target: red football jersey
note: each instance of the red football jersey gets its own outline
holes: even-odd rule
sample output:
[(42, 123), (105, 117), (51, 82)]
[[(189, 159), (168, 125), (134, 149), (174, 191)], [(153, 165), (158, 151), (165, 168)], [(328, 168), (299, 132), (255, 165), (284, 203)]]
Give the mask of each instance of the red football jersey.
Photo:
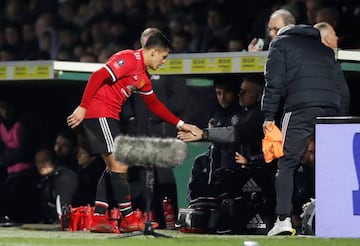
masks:
[(157, 98), (153, 92), (151, 81), (144, 62), (143, 53), (142, 49), (137, 50), (125, 50), (115, 53), (108, 61), (105, 66), (94, 72), (90, 77), (84, 92), (80, 106), (87, 108), (85, 119), (105, 117), (119, 119), (119, 114), (125, 101), (135, 92), (140, 94), (151, 111), (159, 117), (175, 126), (180, 120), (167, 109)]

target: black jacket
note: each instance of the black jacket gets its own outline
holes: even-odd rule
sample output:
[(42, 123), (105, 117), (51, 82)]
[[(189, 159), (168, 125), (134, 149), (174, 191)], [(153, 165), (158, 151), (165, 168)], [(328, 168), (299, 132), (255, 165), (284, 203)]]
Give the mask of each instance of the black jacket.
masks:
[(257, 156), (262, 155), (262, 142), (263, 136), (262, 126), (264, 119), (264, 117), (260, 109), (260, 105), (257, 103), (249, 107), (240, 107), (239, 105), (237, 110), (232, 117), (231, 120), (232, 125), (223, 127), (217, 127), (205, 129), (204, 128), (206, 140), (214, 142), (223, 145), (227, 144), (228, 148), (222, 151), (227, 153), (223, 153), (221, 162), (223, 167), (232, 167), (235, 163), (235, 153), (236, 151), (240, 153), (249, 160)]
[(283, 102), (283, 111), (288, 112), (307, 107), (325, 107), (334, 108), (340, 111), (341, 97), (341, 92), (344, 86), (342, 72), (338, 68), (338, 64), (335, 58), (333, 50), (322, 44), (319, 31), (311, 26), (303, 25), (289, 25), (281, 30), (278, 36), (271, 42), (265, 72), (265, 76), (266, 84), (262, 101), (262, 109), (266, 120), (274, 120), (276, 114)]
[[(188, 197), (189, 201), (199, 197), (216, 196), (217, 194), (213, 185), (213, 181), (215, 170), (221, 167), (232, 166), (235, 162), (235, 154), (234, 143), (235, 139), (230, 140), (225, 137), (225, 139), (216, 137), (213, 139), (204, 138), (204, 140), (208, 140), (213, 142), (209, 148), (208, 151), (197, 156), (194, 161), (188, 186)], [(234, 135), (233, 129), (233, 125), (237, 123), (239, 118), (236, 114), (239, 107), (238, 102), (235, 102), (225, 109), (218, 105), (219, 108), (215, 111), (213, 119), (213, 127), (208, 129), (222, 129), (229, 127), (232, 136)], [(223, 137), (230, 131), (226, 129), (220, 133)]]
[(59, 195), (60, 201), (60, 205), (61, 207), (72, 204), (73, 200), (78, 188), (78, 178), (77, 174), (73, 171), (65, 167), (57, 166), (53, 172), (48, 175), (42, 177), (38, 185), (39, 190), (40, 189), (42, 209), (42, 216), (45, 223), (57, 223), (59, 218), (57, 213), (56, 204), (56, 200)]
[[(235, 153), (234, 142), (228, 141), (219, 141), (215, 138), (216, 139), (206, 139), (213, 143), (211, 148), (209, 150), (211, 154), (210, 154), (214, 164), (214, 169), (222, 167), (230, 166), (234, 165), (235, 161)], [(229, 108), (219, 110), (214, 113), (214, 126), (208, 129), (215, 129), (219, 128), (232, 126), (237, 123), (238, 119), (237, 112), (239, 107), (238, 102), (236, 102), (228, 107)]]

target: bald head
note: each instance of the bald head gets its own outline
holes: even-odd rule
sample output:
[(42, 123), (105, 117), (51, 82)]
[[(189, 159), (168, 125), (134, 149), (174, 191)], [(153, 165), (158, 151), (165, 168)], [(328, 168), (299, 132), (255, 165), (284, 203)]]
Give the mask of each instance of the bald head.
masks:
[(278, 10), (277, 10), (271, 14), (268, 24), (268, 29), (269, 35), (271, 39), (275, 38), (277, 35), (278, 30), (285, 26), (292, 24), (295, 24), (295, 19), (293, 15), (288, 11), (284, 9), (280, 9)]
[(326, 22), (320, 22), (314, 25), (314, 27), (320, 31), (321, 39), (322, 43), (327, 46), (333, 49), (339, 48), (338, 47), (338, 38), (334, 29), (331, 25)]
[(271, 14), (270, 19), (272, 18), (279, 17), (281, 18), (284, 24), (284, 26), (286, 26), (290, 24), (295, 24), (295, 19), (293, 15), (287, 10), (283, 9), (279, 9), (272, 13), (272, 16)]

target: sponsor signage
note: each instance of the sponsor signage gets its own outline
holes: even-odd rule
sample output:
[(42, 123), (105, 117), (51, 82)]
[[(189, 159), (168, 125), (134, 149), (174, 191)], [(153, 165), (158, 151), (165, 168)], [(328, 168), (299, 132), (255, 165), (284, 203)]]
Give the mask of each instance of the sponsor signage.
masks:
[(22, 65), (18, 66), (14, 66), (13, 73), (13, 79), (42, 79), (51, 78), (50, 70), (51, 71), (52, 71), (50, 65), (33, 65), (35, 66), (28, 65), (20, 66)]
[(240, 57), (240, 71), (245, 72), (254, 72), (263, 71), (266, 63), (267, 58), (266, 57), (250, 56), (246, 56), (244, 57)]
[(227, 72), (231, 72), (233, 68), (233, 58), (227, 57), (221, 57), (217, 58), (195, 58), (191, 59), (191, 73), (208, 73)]
[(27, 61), (17, 62), (8, 62), (2, 62), (0, 65), (0, 80), (23, 80), (46, 79), (54, 79), (54, 72), (53, 65), (51, 61), (42, 61), (36, 62), (38, 61), (31, 62)]
[(182, 59), (172, 59), (168, 58), (165, 62), (165, 64), (163, 65), (158, 69), (154, 72), (155, 71), (151, 71), (151, 73), (160, 74), (180, 74), (184, 72), (184, 60)]
[(0, 79), (6, 79), (7, 77), (7, 67), (5, 66), (0, 66)]

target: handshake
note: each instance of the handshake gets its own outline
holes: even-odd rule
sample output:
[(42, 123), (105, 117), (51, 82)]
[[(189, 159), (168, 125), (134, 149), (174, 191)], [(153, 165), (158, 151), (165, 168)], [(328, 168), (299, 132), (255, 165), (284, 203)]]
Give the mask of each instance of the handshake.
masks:
[(190, 131), (185, 131), (180, 129), (177, 134), (177, 138), (185, 142), (189, 142), (198, 141), (203, 139), (204, 131), (196, 126), (197, 125), (190, 125), (189, 123), (190, 129)]
[[(189, 127), (185, 130), (179, 130), (177, 134), (177, 138), (185, 142), (190, 142), (202, 140), (218, 142), (219, 143), (235, 143), (236, 137), (236, 131), (233, 126), (225, 127), (213, 127), (202, 129), (198, 128), (196, 125), (192, 125), (188, 124)], [(241, 165), (241, 168), (245, 168), (248, 163), (247, 158), (238, 152), (234, 153), (235, 162)]]

